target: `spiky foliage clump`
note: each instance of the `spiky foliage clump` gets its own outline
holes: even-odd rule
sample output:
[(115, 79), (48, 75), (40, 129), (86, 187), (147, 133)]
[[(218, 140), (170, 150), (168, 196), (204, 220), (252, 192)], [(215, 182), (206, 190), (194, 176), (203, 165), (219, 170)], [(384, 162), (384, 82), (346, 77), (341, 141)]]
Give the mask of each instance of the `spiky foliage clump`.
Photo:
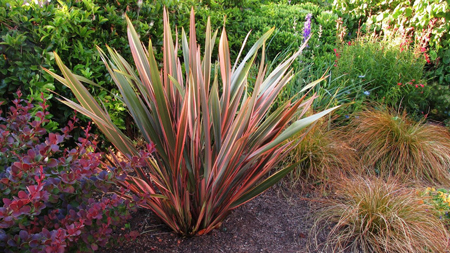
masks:
[[(291, 149), (291, 144), (283, 142), (310, 124), (333, 110), (333, 108), (305, 118), (301, 117), (313, 102), (304, 96), (296, 102), (288, 101), (280, 108), (271, 108), (280, 90), (289, 82), (293, 75), (289, 68), (300, 53), (301, 49), (267, 74), (264, 64), (264, 43), (274, 30), (270, 30), (260, 38), (241, 61), (238, 55), (235, 65), (231, 63), (227, 35), (224, 28), (219, 40), (218, 63), (210, 64), (217, 32), (212, 34), (209, 19), (207, 24), (204, 54), (202, 57), (196, 38), (196, 24), (192, 10), (189, 42), (183, 29), (180, 43), (177, 36), (172, 36), (167, 13), (164, 13), (163, 63), (157, 64), (151, 40), (147, 49), (143, 45), (128, 18), (128, 38), (137, 71), (114, 50), (109, 48), (109, 57), (100, 49), (100, 53), (134, 120), (150, 149), (155, 149), (155, 156), (141, 157), (147, 161), (147, 168), (135, 168), (135, 176), (128, 176), (123, 183), (136, 195), (142, 198), (140, 205), (151, 210), (176, 232), (186, 236), (205, 234), (219, 226), (232, 210), (256, 197), (278, 181), (291, 170), (288, 166), (267, 177), (275, 165)], [(108, 115), (80, 82), (90, 82), (72, 73), (55, 53), (55, 58), (64, 76), (52, 75), (73, 91), (80, 104), (67, 99), (61, 100), (66, 104), (90, 117), (119, 151), (128, 156), (140, 155), (131, 140), (114, 125)], [(262, 48), (262, 56), (251, 94), (247, 94), (248, 73), (256, 58), (257, 51)], [(179, 57), (179, 44), (183, 58)]]
[(331, 186), (333, 181), (343, 176), (348, 176), (357, 172), (357, 168), (359, 168), (358, 162), (355, 151), (342, 139), (342, 132), (337, 128), (332, 127), (330, 123), (331, 119), (321, 119), (311, 126), (306, 136), (300, 135), (293, 138), (304, 137), (289, 153), (288, 160), (289, 164), (297, 164), (290, 174), (290, 183), (294, 186), (301, 182), (304, 186), (306, 182), (313, 186), (318, 185), (325, 187)]
[[(422, 198), (412, 189), (408, 189), (401, 185), (394, 182), (386, 182), (381, 179), (369, 180), (360, 177), (352, 180), (347, 180), (340, 183), (336, 198), (328, 201), (317, 214), (315, 223), (312, 230), (316, 248), (320, 248), (325, 251), (340, 252), (346, 251), (353, 252), (388, 252), (392, 253), (399, 252), (446, 252), (448, 244), (447, 238), (448, 234), (443, 224), (432, 212), (432, 206), (425, 204)], [(324, 245), (317, 244), (317, 237), (326, 225), (332, 226)]]
[(408, 118), (407, 113), (400, 113), (387, 109), (371, 109), (359, 113), (359, 117), (355, 118), (352, 123), (348, 138), (350, 143), (360, 153), (362, 164), (371, 171), (384, 177), (395, 176), (401, 178), (406, 182), (411, 180), (419, 182), (424, 180), (431, 183), (444, 184), (450, 182), (450, 176), (449, 172), (450, 164), (450, 134), (448, 130), (443, 127), (437, 125), (421, 122), (416, 122)]

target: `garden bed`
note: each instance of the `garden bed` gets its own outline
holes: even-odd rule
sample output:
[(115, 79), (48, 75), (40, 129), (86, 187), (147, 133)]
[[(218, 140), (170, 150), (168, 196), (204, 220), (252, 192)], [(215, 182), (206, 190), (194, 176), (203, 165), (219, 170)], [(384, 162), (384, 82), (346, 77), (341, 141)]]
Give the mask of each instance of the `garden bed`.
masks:
[(141, 209), (136, 213), (130, 222), (132, 230), (141, 233), (136, 239), (127, 241), (121, 246), (103, 250), (102, 252), (166, 252), (307, 252), (308, 235), (313, 223), (311, 215), (317, 204), (317, 199), (312, 197), (308, 194), (288, 191), (284, 191), (279, 187), (275, 187), (234, 211), (225, 221), (221, 227), (206, 235), (190, 238), (183, 238), (176, 235), (165, 225), (156, 218), (149, 210)]

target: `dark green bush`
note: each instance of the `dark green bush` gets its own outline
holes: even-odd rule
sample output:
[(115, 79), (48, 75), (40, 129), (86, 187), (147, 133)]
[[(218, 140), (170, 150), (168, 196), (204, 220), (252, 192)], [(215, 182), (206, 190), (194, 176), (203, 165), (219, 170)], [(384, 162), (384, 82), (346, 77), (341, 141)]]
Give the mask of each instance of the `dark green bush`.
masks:
[[(276, 33), (270, 38), (266, 47), (267, 59), (272, 61), (279, 53), (286, 54), (295, 51), (303, 42), (302, 32), (306, 15), (310, 13), (313, 15), (312, 23), (312, 34), (318, 37), (319, 25), (315, 19), (324, 10), (318, 5), (307, 3), (294, 5), (271, 3), (273, 2), (263, 3), (249, 0), (240, 8), (225, 8), (213, 2), (209, 8), (200, 8), (196, 9), (196, 18), (198, 21), (198, 25), (206, 24), (207, 17), (210, 16), (212, 25), (215, 29), (220, 28), (224, 22), (224, 18), (226, 18), (225, 22), (231, 49), (237, 56), (248, 31), (252, 31), (247, 43), (247, 45), (251, 45), (263, 34), (273, 27), (276, 27)], [(202, 41), (201, 33), (198, 42)], [(336, 25), (333, 23), (331, 30)], [(326, 23), (325, 18), (321, 20)], [(324, 32), (327, 29), (323, 27)]]
[[(239, 35), (242, 41), (245, 35), (233, 31), (244, 30), (252, 30), (253, 36), (249, 38), (249, 44), (253, 43), (259, 36), (271, 28), (276, 26), (276, 31), (267, 45), (267, 59), (274, 63), (278, 62), (302, 45), (304, 40), (303, 31), (305, 24), (307, 15), (312, 13), (311, 24), (311, 38), (308, 43), (308, 47), (304, 50), (302, 55), (294, 65), (296, 72), (304, 72), (300, 75), (305, 79), (294, 79), (299, 84), (295, 86), (300, 86), (323, 75), (326, 69), (331, 66), (334, 60), (332, 52), (335, 47), (336, 22), (337, 16), (330, 11), (326, 11), (327, 7), (320, 6), (315, 4), (309, 3), (296, 4), (296, 5), (270, 3), (257, 6), (250, 7), (244, 10), (242, 23), (238, 26), (242, 28), (227, 27), (230, 33)], [(296, 89), (291, 89), (295, 92)]]
[[(143, 1), (139, 6), (138, 1), (126, 0), (106, 0), (96, 1), (90, 0), (55, 2), (41, 6), (33, 4), (26, 5), (20, 0), (7, 0), (0, 3), (0, 35), (1, 39), (0, 50), (0, 97), (6, 101), (11, 100), (13, 91), (21, 88), (25, 95), (39, 101), (41, 91), (50, 102), (50, 121), (46, 129), (56, 129), (58, 124), (65, 124), (72, 113), (67, 107), (61, 106), (52, 99), (53, 91), (63, 96), (72, 96), (65, 87), (56, 82), (47, 74), (41, 70), (41, 66), (57, 72), (53, 59), (53, 51), (57, 52), (65, 61), (70, 62), (70, 67), (77, 74), (94, 81), (98, 86), (88, 85), (90, 90), (108, 110), (114, 123), (131, 134), (133, 127), (128, 124), (126, 113), (117, 91), (111, 84), (111, 80), (95, 49), (95, 45), (105, 49), (106, 44), (118, 50), (128, 60), (132, 60), (127, 43), (124, 16), (129, 15), (144, 42), (150, 38), (159, 53), (162, 45), (162, 9), (165, 4), (172, 16), (171, 23), (181, 27), (188, 28), (190, 7), (195, 6), (199, 30), (203, 30), (208, 16), (210, 16), (213, 29), (220, 29), (225, 22), (233, 55), (237, 55), (248, 30), (253, 30), (246, 45), (251, 45), (262, 34), (275, 25), (278, 30), (267, 45), (267, 59), (274, 59), (275, 64), (301, 45), (303, 41), (302, 31), (304, 26), (305, 18), (308, 13), (312, 13), (312, 37), (303, 58), (296, 63), (297, 69), (309, 66), (307, 75), (309, 79), (320, 77), (334, 60), (331, 53), (334, 47), (335, 25), (336, 15), (329, 12), (323, 12), (323, 8), (316, 4), (306, 2), (294, 5), (286, 3), (275, 4), (268, 1), (265, 5), (253, 0), (241, 1), (224, 6), (222, 1), (213, 1), (199, 2), (191, 0), (176, 1), (170, 0)], [(198, 34), (198, 41), (203, 45), (204, 35)], [(298, 86), (309, 80), (296, 80)], [(162, 59), (160, 52), (156, 57)], [(328, 4), (326, 9), (332, 8)]]
[[(431, 84), (431, 93), (429, 97), (429, 101), (431, 109), (429, 115), (433, 120), (444, 121), (446, 125), (450, 125), (450, 59), (450, 49), (447, 45), (447, 50), (441, 49), (443, 51), (439, 53), (440, 57), (434, 66), (427, 71), (427, 76), (434, 81)], [(450, 43), (450, 37), (449, 40)]]
[[(65, 61), (70, 62), (70, 67), (77, 74), (94, 81), (98, 86), (89, 85), (89, 89), (107, 108), (114, 123), (123, 129), (131, 127), (126, 125), (126, 116), (121, 100), (116, 96), (117, 92), (111, 84), (111, 80), (104, 65), (95, 49), (96, 45), (104, 49), (106, 44), (116, 49), (127, 59), (131, 61), (131, 56), (126, 39), (126, 23), (123, 16), (127, 15), (136, 23), (135, 27), (145, 42), (150, 36), (158, 49), (162, 46), (162, 17), (163, 3), (177, 18), (171, 21), (181, 25), (187, 24), (189, 19), (189, 11), (194, 1), (146, 1), (138, 6), (138, 1), (130, 0), (102, 0), (60, 1), (41, 6), (34, 4), (23, 4), (23, 0), (7, 0), (0, 3), (0, 35), (1, 39), (0, 50), (0, 97), (6, 100), (11, 100), (13, 92), (19, 88), (28, 96), (38, 100), (42, 91), (49, 100), (53, 95), (51, 90), (63, 96), (71, 96), (66, 87), (54, 82), (52, 78), (41, 70), (41, 66), (57, 72), (54, 67), (53, 52), (57, 52)], [(57, 102), (53, 101), (50, 108), (52, 122), (48, 124), (46, 128), (55, 129), (57, 124), (65, 124), (72, 113), (68, 107), (60, 106)]]
[[(271, 1), (264, 1), (267, 2), (271, 2), (288, 4), (292, 5), (304, 3), (312, 3), (318, 5), (322, 7), (329, 7), (333, 4), (333, 0), (273, 0)], [(264, 2), (263, 0), (262, 2)]]
[[(267, 53), (268, 59), (274, 59), (278, 53), (285, 51), (290, 47), (292, 52), (303, 43), (303, 37), (302, 32), (305, 19), (307, 14), (311, 13), (313, 18), (318, 15), (320, 11), (320, 7), (316, 5), (307, 3), (306, 4), (292, 5), (270, 3), (266, 5), (255, 6), (244, 10), (242, 15), (243, 19), (239, 29), (245, 31), (252, 30), (253, 36), (248, 40), (250, 45), (254, 43), (256, 39), (272, 27), (276, 27), (276, 31), (270, 40), (267, 46)], [(314, 31), (318, 31), (317, 24)], [(315, 25), (313, 20), (313, 27)]]

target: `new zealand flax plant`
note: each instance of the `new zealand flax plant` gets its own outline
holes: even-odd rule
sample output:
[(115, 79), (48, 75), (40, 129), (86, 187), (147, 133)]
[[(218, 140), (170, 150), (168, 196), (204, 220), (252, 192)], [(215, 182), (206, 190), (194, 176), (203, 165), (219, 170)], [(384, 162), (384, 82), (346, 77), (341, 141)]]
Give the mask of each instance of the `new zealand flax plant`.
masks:
[[(178, 35), (174, 43), (167, 14), (164, 10), (163, 61), (161, 65), (156, 62), (151, 40), (146, 50), (128, 18), (128, 38), (137, 71), (113, 49), (108, 48), (109, 57), (99, 48), (100, 54), (120, 92), (129, 111), (146, 142), (156, 146), (153, 156), (145, 157), (147, 165), (145, 169), (135, 168), (134, 176), (128, 175), (123, 184), (138, 196), (145, 199), (140, 205), (151, 210), (176, 232), (185, 236), (205, 234), (218, 226), (231, 211), (262, 193), (288, 173), (292, 168), (288, 167), (269, 174), (279, 160), (285, 157), (292, 144), (283, 142), (310, 124), (333, 110), (335, 108), (301, 119), (313, 101), (304, 96), (295, 102), (291, 100), (276, 109), (270, 107), (280, 91), (293, 76), (289, 67), (300, 53), (301, 49), (268, 74), (264, 65), (264, 43), (274, 30), (267, 31), (252, 47), (242, 61), (231, 64), (226, 32), (223, 28), (218, 47), (218, 63), (211, 65), (211, 57), (217, 32), (212, 33), (209, 19), (207, 23), (204, 54), (202, 58), (196, 39), (194, 12), (191, 13), (189, 42), (183, 29), (181, 37), (182, 58), (178, 57)], [(116, 148), (125, 155), (132, 156), (140, 155), (131, 140), (115, 126), (105, 112), (81, 83), (91, 81), (73, 74), (55, 53), (56, 60), (64, 77), (51, 73), (54, 77), (72, 90), (80, 104), (63, 97), (62, 102), (91, 118)], [(262, 48), (261, 64), (251, 95), (247, 91), (247, 76), (260, 48)], [(302, 92), (313, 86), (318, 81), (304, 88)]]

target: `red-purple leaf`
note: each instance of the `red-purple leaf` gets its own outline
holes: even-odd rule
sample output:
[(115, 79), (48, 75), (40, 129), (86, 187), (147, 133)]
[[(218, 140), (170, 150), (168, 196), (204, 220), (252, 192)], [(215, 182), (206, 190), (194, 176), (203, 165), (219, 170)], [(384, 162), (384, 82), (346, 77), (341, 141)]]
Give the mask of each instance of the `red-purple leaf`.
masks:
[(50, 160), (49, 158), (47, 165), (49, 168), (53, 168), (57, 166), (58, 166), (58, 162), (55, 158), (51, 158)]

